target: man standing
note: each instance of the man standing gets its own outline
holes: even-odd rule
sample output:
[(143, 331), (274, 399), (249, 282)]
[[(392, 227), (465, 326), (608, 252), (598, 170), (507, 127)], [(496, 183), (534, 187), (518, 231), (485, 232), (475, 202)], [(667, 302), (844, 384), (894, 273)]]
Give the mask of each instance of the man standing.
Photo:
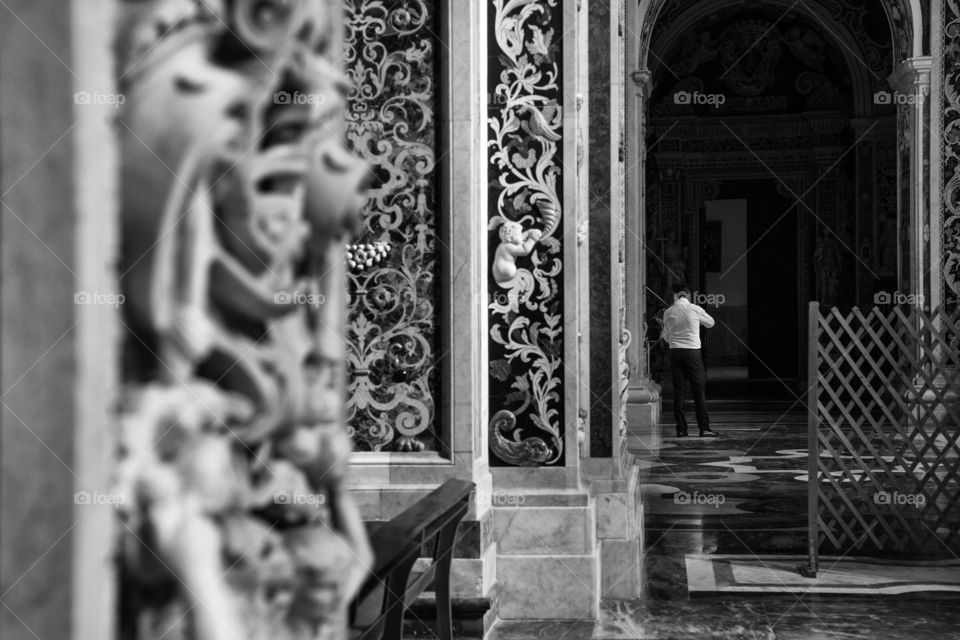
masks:
[(673, 409), (678, 437), (687, 437), (688, 431), (684, 410), (685, 395), (684, 380), (689, 381), (694, 400), (696, 417), (701, 437), (712, 437), (718, 435), (710, 429), (705, 396), (706, 375), (701, 354), (700, 327), (714, 327), (714, 319), (699, 306), (691, 302), (689, 287), (681, 282), (673, 286), (674, 296), (674, 304), (664, 312), (661, 339), (668, 343), (669, 349), (674, 395)]

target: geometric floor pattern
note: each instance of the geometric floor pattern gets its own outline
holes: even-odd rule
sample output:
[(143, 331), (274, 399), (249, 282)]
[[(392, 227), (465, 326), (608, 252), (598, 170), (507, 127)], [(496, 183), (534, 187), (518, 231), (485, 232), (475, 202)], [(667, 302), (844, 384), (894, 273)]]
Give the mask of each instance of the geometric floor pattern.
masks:
[[(670, 415), (670, 398), (665, 397), (661, 450), (639, 460), (645, 517), (644, 544), (645, 593), (636, 601), (603, 601), (601, 620), (497, 623), (490, 640), (638, 640), (642, 639), (821, 640), (832, 638), (872, 640), (960, 640), (960, 595), (956, 591), (960, 569), (960, 560), (903, 571), (866, 558), (837, 560), (821, 556), (818, 579), (808, 584), (794, 568), (806, 562), (807, 508), (807, 419), (804, 407), (790, 398), (785, 402), (710, 402), (711, 426), (719, 438), (674, 438)], [(912, 592), (923, 583), (941, 588), (939, 592)]]
[[(664, 437), (661, 450), (648, 461), (643, 479), (644, 507), (650, 525), (699, 528), (719, 520), (738, 529), (799, 526), (806, 526), (806, 506), (807, 440), (805, 415), (768, 410), (749, 414), (749, 420), (744, 420), (744, 413), (712, 412), (712, 428), (720, 434), (718, 438)], [(673, 426), (663, 425), (663, 434), (673, 433)]]

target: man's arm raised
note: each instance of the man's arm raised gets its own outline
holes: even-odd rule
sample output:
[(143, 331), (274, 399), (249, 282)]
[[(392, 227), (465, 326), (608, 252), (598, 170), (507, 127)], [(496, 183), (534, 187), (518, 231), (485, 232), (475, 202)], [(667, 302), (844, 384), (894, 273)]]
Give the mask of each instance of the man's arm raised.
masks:
[(701, 325), (707, 328), (712, 328), (715, 324), (715, 320), (701, 307), (697, 305), (697, 308)]

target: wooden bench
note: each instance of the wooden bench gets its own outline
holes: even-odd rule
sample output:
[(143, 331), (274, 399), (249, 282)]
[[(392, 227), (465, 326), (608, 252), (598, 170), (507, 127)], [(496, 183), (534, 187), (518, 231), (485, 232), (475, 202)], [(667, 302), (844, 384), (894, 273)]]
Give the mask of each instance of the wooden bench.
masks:
[[(370, 576), (351, 605), (350, 615), (352, 640), (401, 640), (404, 614), (408, 606), (432, 583), (435, 591), (438, 633), (441, 640), (452, 640), (452, 618), (450, 592), (450, 569), (457, 529), (469, 506), (469, 497), (474, 487), (474, 483), (451, 479), (393, 519), (376, 526), (369, 535), (375, 559)], [(410, 580), (411, 570), (419, 557), (432, 557), (432, 562), (426, 570)]]

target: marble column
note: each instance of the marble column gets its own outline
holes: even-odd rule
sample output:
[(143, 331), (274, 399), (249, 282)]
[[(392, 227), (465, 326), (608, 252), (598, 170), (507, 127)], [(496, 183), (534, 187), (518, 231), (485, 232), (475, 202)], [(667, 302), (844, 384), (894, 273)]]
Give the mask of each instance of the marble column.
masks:
[(618, 265), (615, 260), (619, 250), (618, 220), (623, 212), (612, 202), (620, 196), (614, 173), (618, 166), (617, 151), (619, 122), (616, 116), (612, 66), (613, 61), (612, 51), (616, 44), (616, 32), (612, 30), (613, 6), (602, 4), (591, 6), (589, 12), (589, 70), (590, 86), (587, 95), (590, 120), (587, 170), (589, 174), (589, 253), (592, 303), (590, 309), (590, 341), (597, 349), (592, 355), (591, 393), (588, 446), (589, 457), (611, 457), (616, 418), (619, 411), (615, 368), (616, 352), (611, 347), (617, 342), (618, 332), (616, 326), (619, 280)]
[(900, 179), (900, 188), (908, 190), (907, 198), (898, 198), (899, 203), (909, 203), (908, 263), (909, 293), (924, 295), (923, 308), (929, 310), (939, 304), (939, 287), (931, 287), (931, 234), (936, 232), (931, 226), (939, 227), (939, 221), (931, 219), (927, 194), (927, 169), (925, 165), (929, 163), (930, 137), (927, 133), (927, 120), (926, 115), (930, 90), (932, 59), (928, 56), (907, 59), (895, 68), (887, 80), (898, 97), (898, 109), (906, 113), (905, 117), (908, 134), (904, 142), (909, 145), (909, 165), (899, 167)]
[[(596, 506), (584, 467), (589, 465), (586, 425), (604, 424), (591, 419), (591, 331), (588, 318), (591, 285), (588, 231), (590, 222), (586, 165), (595, 150), (586, 147), (588, 55), (588, 3), (492, 0), (487, 3), (489, 96), (503, 101), (489, 111), (489, 254), (493, 279), (489, 282), (490, 410), (490, 452), (496, 502), (493, 506), (498, 579), (503, 587), (499, 601), (500, 619), (594, 619), (599, 615), (600, 567)], [(528, 243), (517, 247), (514, 271), (505, 256), (512, 236), (504, 221), (521, 224)], [(513, 69), (533, 63), (539, 72), (534, 81), (518, 84)], [(544, 35), (549, 55), (534, 55), (541, 45), (524, 35), (533, 30)], [(526, 158), (512, 150), (518, 142), (528, 153)], [(528, 338), (539, 333), (535, 344)]]
[[(648, 250), (659, 252), (659, 246), (651, 247), (647, 243), (658, 241), (647, 237), (647, 215), (646, 108), (652, 87), (652, 81), (649, 69), (631, 70), (625, 98), (627, 102), (627, 165), (625, 214), (627, 325), (631, 338), (630, 346), (627, 353), (631, 374), (627, 399), (627, 416), (629, 428), (651, 447), (656, 444), (660, 410), (660, 386), (650, 378), (648, 354), (646, 349), (647, 323)], [(636, 53), (636, 38), (631, 38), (630, 54)]]

